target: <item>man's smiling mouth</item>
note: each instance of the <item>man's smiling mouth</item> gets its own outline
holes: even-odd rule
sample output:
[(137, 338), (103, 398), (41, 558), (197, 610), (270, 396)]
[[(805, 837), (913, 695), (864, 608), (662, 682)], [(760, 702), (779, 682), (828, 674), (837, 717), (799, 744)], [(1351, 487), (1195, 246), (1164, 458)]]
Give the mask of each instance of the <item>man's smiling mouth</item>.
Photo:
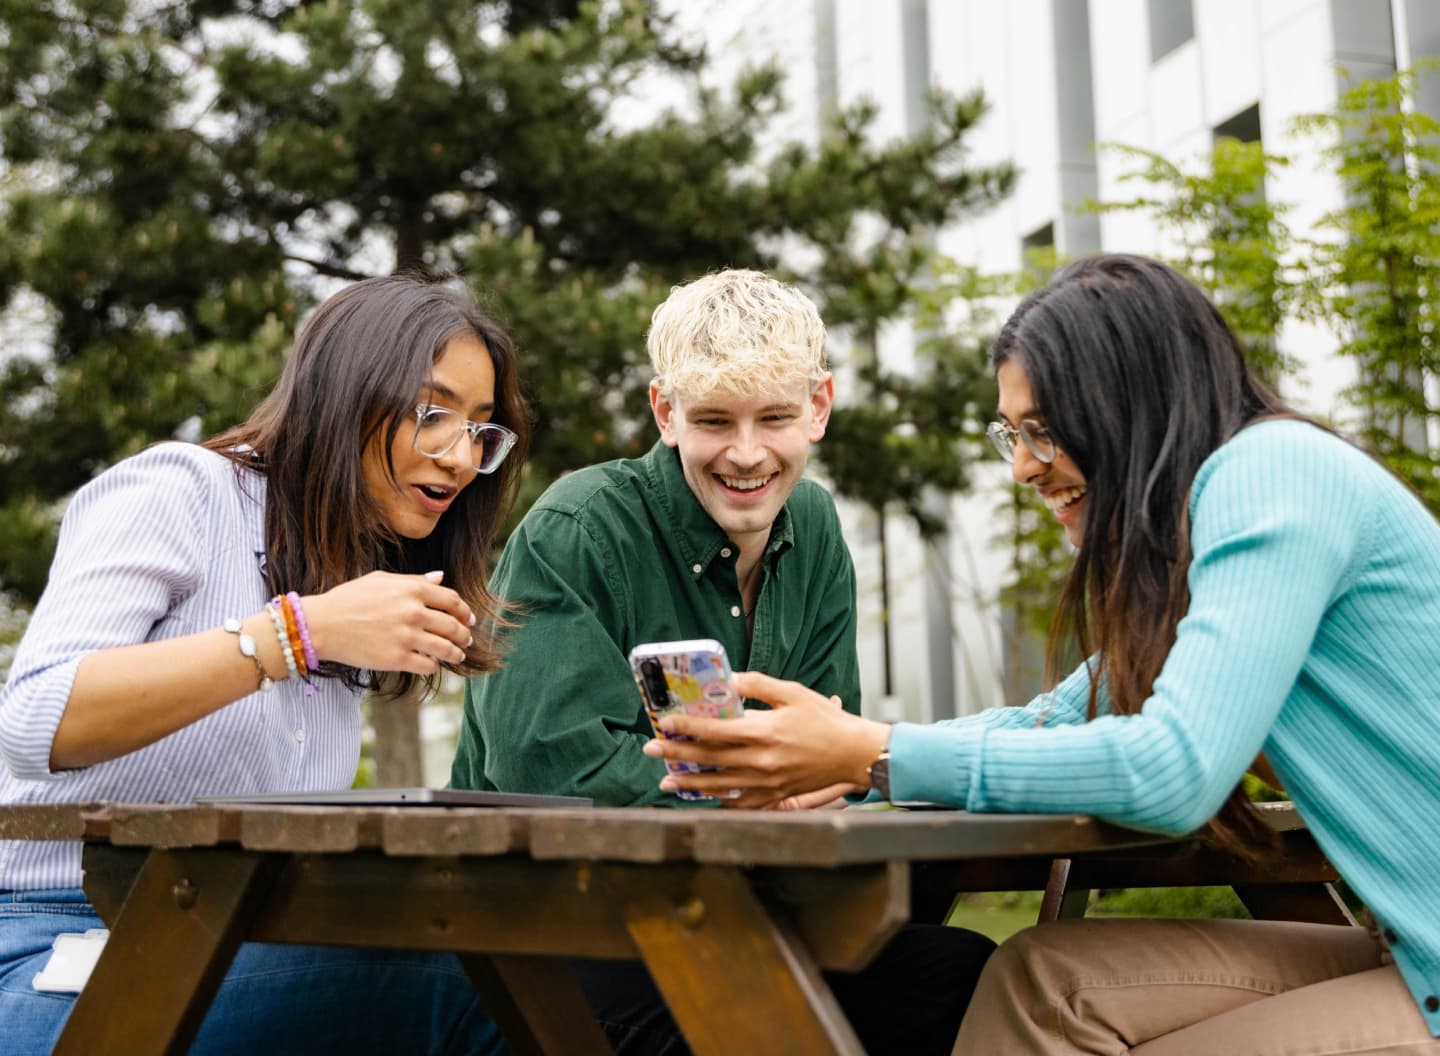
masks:
[(765, 476), (755, 477), (735, 477), (718, 474), (716, 475), (725, 486), (733, 490), (744, 491), (756, 490), (763, 487), (778, 475), (773, 473)]

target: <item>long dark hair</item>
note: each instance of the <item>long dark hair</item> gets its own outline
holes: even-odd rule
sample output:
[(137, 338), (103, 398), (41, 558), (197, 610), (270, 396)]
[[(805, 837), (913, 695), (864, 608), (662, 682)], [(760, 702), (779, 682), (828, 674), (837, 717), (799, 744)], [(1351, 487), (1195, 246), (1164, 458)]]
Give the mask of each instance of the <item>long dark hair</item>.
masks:
[[(277, 385), (245, 422), (204, 444), (267, 480), (265, 511), (266, 576), (272, 592), (318, 593), (376, 569), (409, 573), (443, 569), (445, 584), (458, 592), (481, 619), (502, 621), (499, 602), (488, 588), (488, 557), (495, 533), (514, 502), (530, 437), (529, 413), (520, 389), (514, 345), (503, 329), (452, 286), (405, 273), (355, 282), (322, 302), (302, 327)], [(495, 368), (495, 409), (491, 420), (516, 432), (519, 441), (494, 474), (477, 476), (457, 497), (428, 539), (404, 539), (388, 528), (366, 486), (362, 466), (365, 453), (378, 442), (392, 479), (391, 445), (399, 430), (413, 422), (413, 406), (445, 344), (459, 335), (482, 340)], [(489, 637), (477, 635), (457, 673), (476, 674), (498, 667), (499, 657)], [(417, 675), (387, 674), (379, 684), (386, 694), (402, 694), (414, 685)], [(359, 689), (365, 684), (356, 670), (326, 663), (321, 671)]]
[[(1083, 539), (1052, 623), (1046, 665), (1046, 685), (1058, 682), (1066, 645), (1074, 644), (1093, 664), (1088, 715), (1095, 717), (1098, 687), (1103, 681), (1116, 715), (1139, 712), (1174, 643), (1177, 626), (1189, 607), (1187, 576), (1191, 560), (1188, 499), (1196, 473), (1210, 455), (1243, 428), (1263, 418), (1300, 417), (1264, 385), (1246, 365), (1238, 340), (1197, 285), (1161, 262), (1128, 255), (1100, 255), (1073, 262), (1016, 308), (990, 351), (994, 369), (1013, 358), (1022, 365), (1049, 431), (1086, 479), (1087, 493)], [(1208, 827), (1211, 841), (1243, 855), (1273, 841), (1238, 786)]]

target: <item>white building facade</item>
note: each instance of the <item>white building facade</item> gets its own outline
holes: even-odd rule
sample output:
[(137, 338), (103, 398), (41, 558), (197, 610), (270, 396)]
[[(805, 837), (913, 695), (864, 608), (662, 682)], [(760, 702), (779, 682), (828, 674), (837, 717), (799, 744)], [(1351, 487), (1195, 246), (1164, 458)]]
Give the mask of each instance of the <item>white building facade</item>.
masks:
[[(1096, 145), (1110, 143), (1141, 147), (1184, 165), (1206, 156), (1219, 134), (1254, 140), (1292, 160), (1266, 189), (1267, 198), (1292, 204), (1286, 223), (1301, 232), (1340, 203), (1340, 190), (1320, 156), (1324, 143), (1294, 134), (1295, 118), (1332, 109), (1347, 77), (1383, 77), (1440, 51), (1440, 3), (1428, 0), (669, 0), (681, 26), (702, 36), (710, 47), (715, 84), (728, 84), (742, 67), (772, 58), (785, 70), (788, 109), (778, 137), (814, 141), (833, 110), (867, 97), (879, 107), (876, 136), (899, 137), (924, 122), (924, 94), (932, 84), (960, 94), (980, 86), (992, 107), (970, 142), (975, 163), (1011, 160), (1021, 173), (1013, 196), (992, 211), (934, 234), (947, 255), (990, 272), (1017, 271), (1027, 246), (1051, 245), (1068, 257), (1101, 250), (1162, 254), (1168, 250), (1158, 230), (1138, 213), (1083, 214), (1079, 203), (1127, 197), (1119, 178), (1134, 165)], [(951, 502), (950, 533), (933, 545), (923, 545), (906, 518), (889, 518), (882, 533), (872, 514), (852, 508), (841, 511), (860, 578), (861, 657), (865, 711), (876, 718), (929, 721), (1004, 702), (1000, 589), (1008, 574), (1007, 558), (994, 543), (993, 511), (1001, 499), (1006, 467), (987, 464), (974, 493)], [(1341, 395), (1354, 370), (1334, 355), (1335, 337), (1319, 329), (1293, 326), (1282, 336), (1283, 349), (1302, 365), (1283, 393), (1305, 410), (1345, 420)], [(907, 369), (915, 363), (913, 334), (900, 327), (881, 335), (877, 354), (890, 369)], [(1423, 87), (1417, 105), (1440, 117), (1440, 77)], [(888, 597), (889, 635), (882, 633), (883, 597)], [(837, 396), (846, 399), (843, 370)]]

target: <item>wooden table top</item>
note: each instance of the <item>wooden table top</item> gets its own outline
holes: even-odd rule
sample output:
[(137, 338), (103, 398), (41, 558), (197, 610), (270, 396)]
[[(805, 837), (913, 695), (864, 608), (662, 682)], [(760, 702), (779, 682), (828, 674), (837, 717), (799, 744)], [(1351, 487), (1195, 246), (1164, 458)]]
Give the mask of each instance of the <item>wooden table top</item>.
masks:
[[(198, 847), (231, 844), (258, 851), (314, 853), (377, 850), (393, 856), (524, 854), (533, 859), (654, 863), (675, 861), (752, 866), (837, 866), (901, 859), (931, 860), (1070, 855), (1174, 844), (1174, 839), (1117, 827), (1084, 815), (974, 814), (962, 811), (831, 810), (787, 812), (615, 808), (541, 809), (449, 807), (402, 807), (118, 804), (112, 803), (0, 806), (0, 839), (83, 839), (121, 846)], [(1264, 804), (1261, 811), (1278, 832), (1304, 828), (1290, 804)]]

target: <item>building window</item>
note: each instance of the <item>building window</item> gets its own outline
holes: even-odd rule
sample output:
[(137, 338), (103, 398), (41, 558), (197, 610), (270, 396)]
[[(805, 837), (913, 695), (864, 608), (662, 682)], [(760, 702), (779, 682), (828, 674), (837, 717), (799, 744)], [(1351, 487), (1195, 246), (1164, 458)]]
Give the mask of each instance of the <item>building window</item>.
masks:
[(1022, 237), (1022, 252), (1027, 253), (1037, 250), (1041, 250), (1053, 247), (1055, 243), (1054, 228), (1053, 222), (1048, 222)]
[(1154, 63), (1194, 37), (1194, 26), (1192, 0), (1148, 0), (1151, 59)]
[(1259, 104), (1256, 103), (1214, 127), (1213, 136), (1217, 141), (1223, 138), (1232, 138), (1241, 142), (1258, 143), (1262, 141)]
[(1021, 240), (1021, 260), (1023, 272), (1037, 282), (1043, 282), (1047, 280), (1057, 263), (1055, 248), (1055, 230), (1053, 222), (1047, 222), (1023, 236)]

